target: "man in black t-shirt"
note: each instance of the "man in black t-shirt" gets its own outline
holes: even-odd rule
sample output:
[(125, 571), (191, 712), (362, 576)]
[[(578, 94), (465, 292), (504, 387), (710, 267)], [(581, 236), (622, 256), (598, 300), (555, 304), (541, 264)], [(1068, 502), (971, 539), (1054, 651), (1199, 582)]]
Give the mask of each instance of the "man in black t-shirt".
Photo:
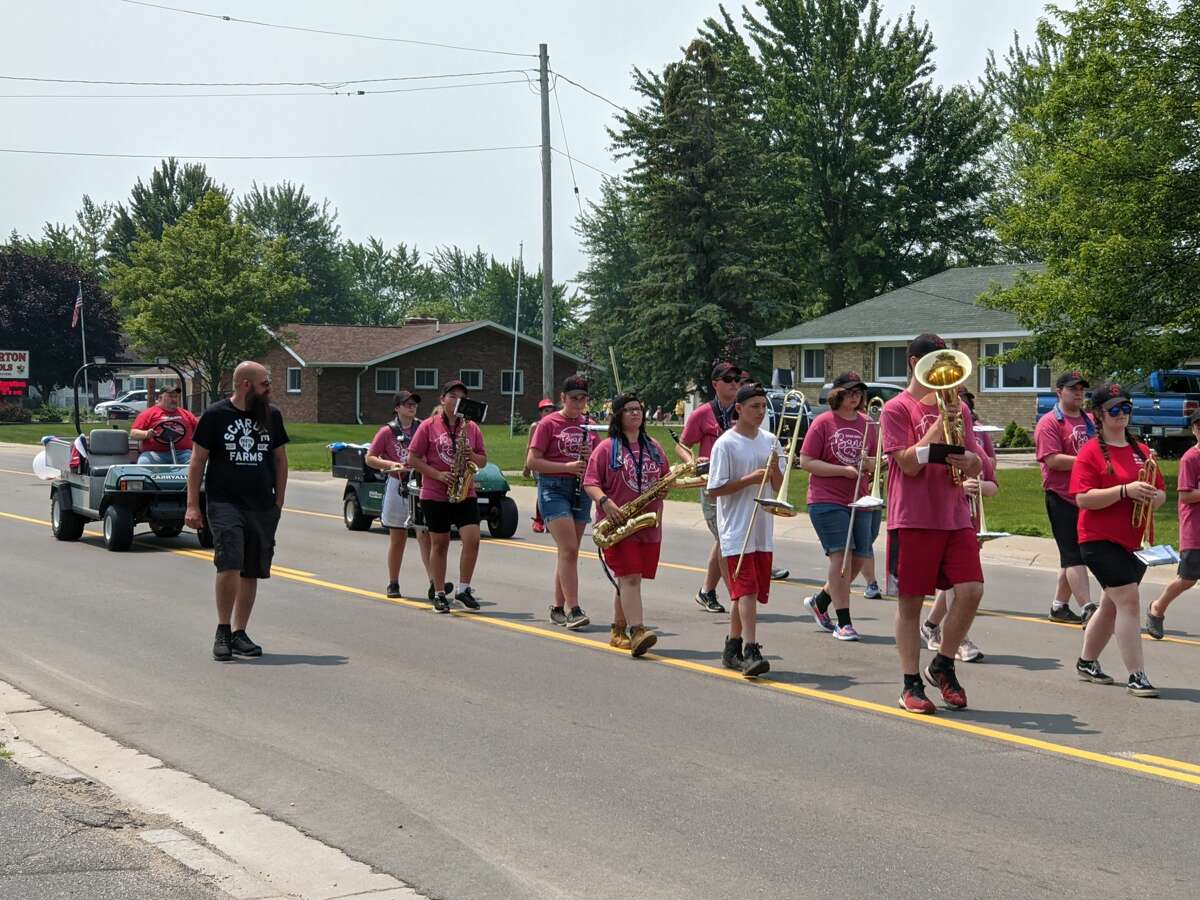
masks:
[[(288, 440), (280, 411), (269, 403), (271, 381), (265, 367), (250, 361), (239, 364), (233, 374), (233, 395), (208, 407), (200, 418), (193, 437), (193, 453), (188, 472), (186, 525), (199, 530), (206, 520), (213, 536), (218, 624), (213, 650), (215, 660), (229, 661), (234, 656), (262, 656), (262, 648), (250, 639), (245, 631), (255, 601), (258, 580), (269, 578), (277, 527), (284, 500), (289, 464), (284, 446)], [(203, 479), (207, 509), (200, 509), (200, 484)]]

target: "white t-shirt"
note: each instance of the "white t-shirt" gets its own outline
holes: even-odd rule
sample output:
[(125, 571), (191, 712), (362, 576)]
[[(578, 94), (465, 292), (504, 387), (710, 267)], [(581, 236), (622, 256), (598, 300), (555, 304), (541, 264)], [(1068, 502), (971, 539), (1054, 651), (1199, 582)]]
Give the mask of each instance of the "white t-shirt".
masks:
[[(780, 457), (779, 467), (782, 472), (784, 463), (777, 439), (771, 432), (759, 429), (755, 438), (747, 438), (731, 428), (720, 436), (714, 444), (711, 452), (707, 489), (712, 490), (765, 466), (773, 449), (777, 449)], [(732, 494), (716, 496), (717, 522), (721, 554), (725, 557), (739, 555), (756, 506), (754, 500), (759, 491), (756, 484)], [(773, 516), (764, 512), (755, 517), (754, 530), (745, 548), (747, 553), (773, 551)], [(774, 499), (775, 493), (768, 481), (762, 497)]]

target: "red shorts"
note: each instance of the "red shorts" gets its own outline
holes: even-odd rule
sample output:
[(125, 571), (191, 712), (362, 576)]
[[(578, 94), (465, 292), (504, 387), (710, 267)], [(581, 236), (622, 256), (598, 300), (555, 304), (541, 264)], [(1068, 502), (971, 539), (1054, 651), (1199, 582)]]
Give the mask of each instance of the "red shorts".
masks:
[(745, 554), (739, 575), (735, 577), (735, 571), (738, 566), (738, 556), (725, 557), (731, 588), (731, 599), (736, 600), (746, 596), (756, 595), (759, 603), (767, 604), (770, 589), (773, 557), (773, 553), (760, 551)]
[(640, 574), (644, 579), (655, 579), (660, 553), (661, 543), (639, 541), (631, 537), (603, 550), (604, 560), (614, 575), (618, 577)]
[(984, 582), (980, 559), (980, 545), (973, 528), (950, 530), (901, 528), (888, 531), (887, 569), (888, 575), (888, 593), (907, 597), (930, 596), (941, 590), (949, 589), (960, 583)]

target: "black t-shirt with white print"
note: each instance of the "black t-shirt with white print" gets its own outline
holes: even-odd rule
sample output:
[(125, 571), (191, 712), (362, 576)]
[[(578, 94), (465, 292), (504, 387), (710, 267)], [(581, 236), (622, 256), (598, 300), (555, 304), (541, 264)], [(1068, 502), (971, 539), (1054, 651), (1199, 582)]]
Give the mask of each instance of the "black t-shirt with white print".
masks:
[(229, 503), (245, 508), (267, 511), (274, 506), (275, 469), (273, 451), (287, 443), (289, 439), (284, 427), (281, 412), (271, 405), (271, 424), (269, 433), (264, 433), (249, 413), (237, 409), (228, 398), (209, 406), (199, 419), (192, 442), (209, 451), (205, 479), (206, 499)]

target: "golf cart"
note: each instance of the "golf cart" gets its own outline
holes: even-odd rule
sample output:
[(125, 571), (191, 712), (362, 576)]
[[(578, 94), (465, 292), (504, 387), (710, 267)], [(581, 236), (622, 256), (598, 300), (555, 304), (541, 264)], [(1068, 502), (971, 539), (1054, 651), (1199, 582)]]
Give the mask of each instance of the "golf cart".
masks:
[[(78, 435), (73, 441), (53, 436), (43, 437), (43, 452), (34, 462), (35, 475), (50, 481), (51, 529), (56, 540), (78, 541), (88, 521), (101, 521), (105, 546), (110, 551), (129, 550), (137, 524), (146, 523), (157, 537), (172, 538), (183, 532), (185, 511), (188, 463), (138, 464), (138, 449), (131, 446), (128, 431), (97, 427), (84, 436), (80, 416), (80, 386), (88, 370), (107, 370), (116, 368), (169, 370), (177, 376), (182, 387), (185, 383), (182, 371), (166, 362), (86, 363), (74, 375), (74, 422)], [(186, 434), (182, 425), (167, 419), (154, 426), (154, 438), (168, 445), (174, 460), (176, 442)], [(212, 533), (205, 526), (198, 534), (201, 547), (212, 548)]]
[[(348, 481), (343, 494), (343, 518), (346, 528), (353, 531), (369, 530), (375, 518), (380, 515), (388, 476), (366, 465), (365, 460), (370, 444), (352, 444), (337, 442), (329, 445), (331, 455), (331, 472), (334, 477), (344, 478)], [(514, 500), (508, 496), (509, 484), (497, 465), (489, 463), (474, 476), (481, 521), (487, 521), (490, 536), (497, 538), (507, 538), (515, 534), (519, 519), (518, 509)]]

